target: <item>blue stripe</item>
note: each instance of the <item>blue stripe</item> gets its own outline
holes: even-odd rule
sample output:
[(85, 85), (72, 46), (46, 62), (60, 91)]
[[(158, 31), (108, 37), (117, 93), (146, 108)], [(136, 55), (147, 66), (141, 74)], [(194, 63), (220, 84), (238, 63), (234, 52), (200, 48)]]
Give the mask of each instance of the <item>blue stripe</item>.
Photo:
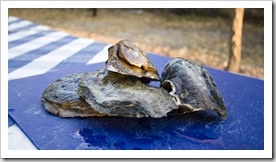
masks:
[[(57, 32), (54, 30), (50, 29), (48, 30), (41, 30), (40, 33), (47, 34), (53, 32)], [(18, 32), (19, 31), (8, 31), (8, 35), (10, 35)]]
[(13, 28), (14, 31), (17, 31), (29, 29), (39, 26), (40, 25), (36, 24), (33, 23), (22, 27), (17, 28)]
[(14, 24), (15, 23), (19, 23), (19, 22), (24, 20), (21, 19), (19, 19), (8, 23), (8, 25)]
[(16, 33), (15, 31), (8, 31), (8, 35), (10, 35)]
[(35, 24), (30, 24), (28, 25), (23, 27), (17, 28), (15, 28), (11, 30), (9, 28), (9, 35), (12, 34), (16, 33), (23, 30), (29, 30), (40, 25)]
[(13, 121), (12, 117), (8, 116), (8, 127), (10, 127), (15, 124), (14, 119)]
[(23, 38), (12, 41), (11, 40), (8, 44), (8, 48), (10, 48), (8, 49), (13, 48), (20, 45), (36, 39), (44, 36), (48, 34), (49, 33), (51, 32), (44, 33), (46, 32), (41, 32), (39, 33), (38, 33), (24, 37)]
[(95, 42), (91, 44), (82, 49), (75, 54), (68, 58), (64, 60), (54, 68), (50, 70), (58, 70), (66, 68), (69, 68), (77, 64), (85, 64), (99, 52), (108, 44), (105, 44), (101, 43)]
[(52, 51), (71, 42), (78, 38), (71, 36), (66, 36), (61, 39), (56, 41), (51, 42), (37, 49), (32, 50), (22, 55), (21, 55), (9, 60), (8, 63), (8, 69), (9, 73), (31, 62), (35, 59), (47, 54)]

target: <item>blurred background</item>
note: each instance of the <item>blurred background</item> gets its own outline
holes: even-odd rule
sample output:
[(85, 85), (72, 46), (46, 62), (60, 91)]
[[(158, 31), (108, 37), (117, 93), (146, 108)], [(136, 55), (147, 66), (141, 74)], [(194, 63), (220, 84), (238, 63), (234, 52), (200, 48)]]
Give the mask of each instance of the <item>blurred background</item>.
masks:
[[(105, 9), (57, 9), (9, 9), (9, 16), (14, 16), (28, 20), (38, 24), (45, 25), (57, 30), (63, 31), (76, 36), (90, 38), (100, 42), (111, 44), (115, 44), (122, 39), (128, 38), (144, 51), (170, 57), (182, 57), (193, 61), (198, 64), (224, 70), (228, 70), (228, 68), (232, 47), (231, 41), (233, 36), (233, 24), (236, 13), (234, 9), (225, 9), (221, 8), (213, 9), (208, 8), (196, 9)], [(264, 9), (252, 9), (246, 8), (242, 17), (242, 37), (241, 60), (237, 73), (258, 78), (263, 79), (264, 75)]]

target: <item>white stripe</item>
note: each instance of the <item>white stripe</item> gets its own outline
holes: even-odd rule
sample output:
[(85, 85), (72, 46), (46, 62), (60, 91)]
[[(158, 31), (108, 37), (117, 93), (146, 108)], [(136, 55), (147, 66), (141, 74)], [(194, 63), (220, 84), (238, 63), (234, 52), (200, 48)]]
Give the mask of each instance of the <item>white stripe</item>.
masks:
[(27, 77), (46, 73), (48, 71), (53, 68), (57, 65), (62, 61), (71, 56), (80, 50), (93, 42), (92, 40), (81, 38), (76, 40), (75, 40), (70, 43), (63, 46), (53, 51), (46, 55), (40, 57), (34, 60), (28, 64), (12, 72), (8, 75), (8, 79), (10, 80)]
[(37, 150), (37, 149), (24, 133), (21, 130), (16, 124), (15, 124), (10, 127), (9, 126), (8, 133), (8, 149), (11, 150)]
[(9, 42), (12, 41), (23, 38), (24, 37), (34, 34), (39, 33), (36, 31), (22, 31), (20, 32), (16, 33), (18, 34), (13, 34), (10, 36), (9, 34), (8, 39)]
[(105, 62), (108, 58), (108, 48), (112, 45), (108, 45), (106, 46), (99, 52), (91, 59), (87, 62), (87, 66), (89, 64), (99, 63), (100, 62)]
[(47, 44), (60, 39), (68, 35), (68, 34), (61, 32), (54, 32), (39, 38), (33, 40), (20, 45), (15, 47), (8, 50), (9, 51), (8, 58), (10, 59), (21, 55), (31, 50), (33, 50), (41, 47)]
[(10, 31), (14, 31), (15, 30), (16, 32), (16, 29), (27, 26), (34, 23), (32, 23), (32, 22), (24, 20), (25, 21), (21, 21), (17, 23), (14, 23), (8, 26), (8, 30)]
[(30, 30), (26, 30), (20, 31), (15, 34), (12, 34), (8, 36), (8, 40), (9, 42), (12, 41), (23, 38), (24, 37), (34, 34), (45, 31), (49, 30), (50, 29), (44, 26), (38, 26), (36, 27), (35, 27)]
[(19, 18), (11, 16), (9, 16), (8, 21), (9, 23), (19, 20)]

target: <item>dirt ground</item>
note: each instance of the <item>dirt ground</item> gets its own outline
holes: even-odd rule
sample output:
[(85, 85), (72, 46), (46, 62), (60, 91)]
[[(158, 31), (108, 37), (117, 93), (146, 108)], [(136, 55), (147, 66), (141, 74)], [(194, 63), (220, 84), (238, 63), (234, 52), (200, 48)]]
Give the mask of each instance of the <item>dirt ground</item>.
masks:
[[(179, 16), (172, 14), (165, 14), (161, 12), (151, 12), (147, 10), (137, 9), (97, 9), (97, 17), (92, 17), (92, 10), (84, 9), (83, 10), (77, 9), (9, 9), (9, 15), (14, 16), (32, 21), (36, 23), (48, 26), (57, 30), (64, 31), (73, 35), (77, 36), (90, 38), (100, 42), (114, 44), (120, 40), (127, 38), (134, 42), (142, 51), (173, 57), (182, 57), (192, 60), (196, 63), (207, 66), (223, 70), (226, 68), (229, 57), (231, 30), (232, 21), (228, 19), (216, 17), (184, 16)], [(240, 74), (263, 79), (264, 75), (264, 31), (262, 25), (255, 25), (244, 21), (243, 34), (242, 61)]]

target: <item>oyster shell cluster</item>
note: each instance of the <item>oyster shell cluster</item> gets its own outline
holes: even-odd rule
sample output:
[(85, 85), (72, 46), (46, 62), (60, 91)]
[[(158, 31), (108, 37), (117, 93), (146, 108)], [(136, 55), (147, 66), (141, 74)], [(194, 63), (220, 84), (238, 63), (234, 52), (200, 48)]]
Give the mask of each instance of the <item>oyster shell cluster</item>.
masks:
[[(143, 117), (147, 117), (160, 118), (168, 115), (169, 112), (177, 112), (179, 115), (201, 110), (210, 109), (214, 111), (223, 119), (227, 118), (226, 108), (215, 82), (206, 69), (187, 60), (180, 58), (172, 58), (167, 64), (160, 78), (156, 69), (147, 57), (145, 53), (131, 42), (125, 39), (112, 46), (108, 50), (108, 59), (106, 62), (106, 67), (93, 72), (73, 74), (68, 75), (57, 80), (47, 87), (42, 95), (42, 101), (46, 110), (55, 115), (62, 117), (80, 117), (103, 116), (113, 116), (134, 117), (138, 118)], [(161, 87), (153, 87), (148, 84), (151, 81), (161, 81)]]

